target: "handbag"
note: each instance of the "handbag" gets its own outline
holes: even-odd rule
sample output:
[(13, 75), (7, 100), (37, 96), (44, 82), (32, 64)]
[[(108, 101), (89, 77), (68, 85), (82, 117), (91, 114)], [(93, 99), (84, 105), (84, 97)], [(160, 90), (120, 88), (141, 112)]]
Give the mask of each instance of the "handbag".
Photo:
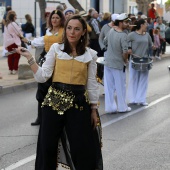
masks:
[(20, 37), (21, 43), (21, 47), (26, 48), (27, 48), (26, 43), (25, 45), (24, 40), (23, 42), (21, 38)]

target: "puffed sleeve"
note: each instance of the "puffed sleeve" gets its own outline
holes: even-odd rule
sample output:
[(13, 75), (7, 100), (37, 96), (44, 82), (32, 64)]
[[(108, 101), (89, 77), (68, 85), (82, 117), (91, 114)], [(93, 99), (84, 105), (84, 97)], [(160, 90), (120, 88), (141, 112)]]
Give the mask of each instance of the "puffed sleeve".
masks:
[(45, 43), (44, 42), (44, 36), (35, 38), (31, 41), (31, 45), (35, 47), (43, 47)]
[(88, 68), (88, 73), (87, 88), (89, 99), (91, 104), (92, 103), (97, 104), (99, 99), (99, 86), (97, 82), (96, 76), (97, 68), (96, 59), (97, 61), (97, 52), (91, 49), (89, 49), (89, 53), (92, 55), (92, 59), (89, 63)]
[(57, 43), (56, 43), (52, 45), (49, 51), (46, 56), (46, 60), (43, 64), (41, 68), (40, 66), (37, 71), (34, 75), (35, 80), (38, 82), (43, 83), (47, 81), (52, 75), (54, 69), (55, 63), (56, 49), (58, 45)]

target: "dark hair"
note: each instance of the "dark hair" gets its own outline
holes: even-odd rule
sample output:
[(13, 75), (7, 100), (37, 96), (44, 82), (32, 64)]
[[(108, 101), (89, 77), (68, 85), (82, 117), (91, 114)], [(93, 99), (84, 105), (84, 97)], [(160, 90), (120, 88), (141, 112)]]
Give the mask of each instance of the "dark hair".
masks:
[(10, 22), (14, 22), (15, 21), (14, 18), (16, 15), (15, 11), (9, 11), (6, 18), (6, 25), (7, 27)]
[(140, 19), (136, 21), (135, 20), (134, 25), (135, 25), (132, 29), (131, 31), (135, 31), (140, 29), (142, 24), (145, 24), (146, 21), (144, 19)]
[(28, 14), (26, 14), (25, 17), (26, 21), (30, 23), (32, 23), (32, 19), (30, 15)]
[(6, 12), (10, 11), (11, 9), (12, 11), (12, 7), (11, 6), (7, 6), (6, 8)]
[(153, 32), (154, 30), (153, 29), (149, 29), (149, 34), (151, 37), (153, 43), (154, 41)]
[(77, 43), (76, 51), (78, 55), (80, 55), (84, 54), (86, 50), (86, 46), (88, 45), (87, 30), (87, 24), (83, 17), (79, 15), (74, 15), (68, 19), (65, 24), (63, 38), (64, 47), (63, 51), (67, 53), (68, 54), (70, 54), (72, 51), (70, 44), (67, 38), (66, 33), (67, 26), (70, 20), (80, 20), (78, 21), (82, 24), (83, 30), (86, 30), (85, 34), (81, 37), (78, 44)]
[(114, 24), (115, 26), (119, 26), (119, 23), (124, 21), (122, 20), (115, 20)]
[(55, 10), (53, 11), (52, 11), (49, 17), (48, 21), (48, 25), (51, 30), (53, 27), (51, 21), (52, 16), (55, 14), (59, 15), (59, 16), (61, 19), (61, 25), (59, 26), (64, 27), (65, 19), (64, 14), (59, 10)]

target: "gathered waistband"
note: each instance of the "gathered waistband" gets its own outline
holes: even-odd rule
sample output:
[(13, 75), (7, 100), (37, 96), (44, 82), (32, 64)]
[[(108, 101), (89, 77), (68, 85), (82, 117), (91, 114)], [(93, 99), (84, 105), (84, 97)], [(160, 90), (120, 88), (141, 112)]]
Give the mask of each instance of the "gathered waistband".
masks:
[(54, 88), (58, 88), (62, 90), (71, 91), (81, 90), (85, 90), (85, 86), (83, 85), (76, 85), (68, 84), (57, 82), (53, 82), (52, 85)]

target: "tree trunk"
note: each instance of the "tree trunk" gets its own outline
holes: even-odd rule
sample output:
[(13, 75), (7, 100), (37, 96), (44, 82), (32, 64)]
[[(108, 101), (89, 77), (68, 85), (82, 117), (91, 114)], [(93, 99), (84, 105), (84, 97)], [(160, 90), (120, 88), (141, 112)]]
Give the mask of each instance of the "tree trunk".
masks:
[(42, 23), (45, 22), (45, 13), (46, 5), (46, 1), (44, 0), (37, 0), (37, 2), (39, 2), (40, 13), (42, 21)]
[(86, 13), (84, 9), (82, 7), (77, 0), (68, 0), (68, 1), (74, 8), (79, 10), (80, 12), (80, 14), (82, 14)]
[(138, 11), (142, 12), (143, 14), (147, 15), (148, 11), (149, 4), (154, 0), (136, 0), (136, 2), (138, 5)]

